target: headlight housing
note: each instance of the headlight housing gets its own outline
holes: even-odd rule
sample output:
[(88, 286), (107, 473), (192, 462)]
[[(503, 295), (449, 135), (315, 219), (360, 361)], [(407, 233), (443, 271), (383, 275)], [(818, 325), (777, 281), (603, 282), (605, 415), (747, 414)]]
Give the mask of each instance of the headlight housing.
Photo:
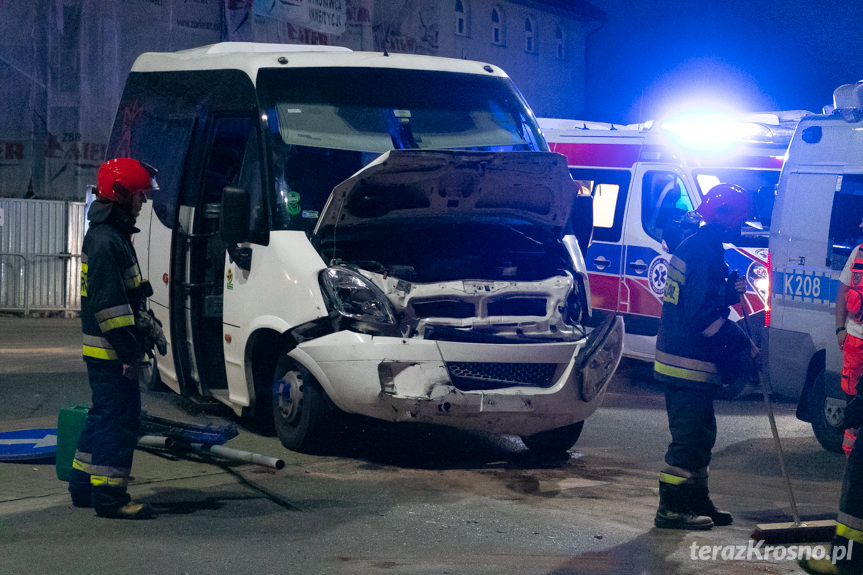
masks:
[(752, 285), (756, 292), (763, 301), (767, 300), (769, 289), (769, 274), (767, 268), (763, 265), (759, 263), (753, 263), (747, 271), (747, 279), (749, 284)]
[(361, 274), (349, 268), (341, 266), (333, 266), (321, 271), (320, 282), (329, 306), (343, 316), (356, 321), (375, 324), (396, 325), (396, 315), (392, 304), (381, 289)]
[(586, 402), (590, 402), (595, 399), (610, 380), (616, 370), (622, 356), (624, 331), (623, 320), (620, 316), (610, 316), (592, 331), (585, 346), (579, 354), (579, 360), (576, 366), (579, 376), (581, 397)]

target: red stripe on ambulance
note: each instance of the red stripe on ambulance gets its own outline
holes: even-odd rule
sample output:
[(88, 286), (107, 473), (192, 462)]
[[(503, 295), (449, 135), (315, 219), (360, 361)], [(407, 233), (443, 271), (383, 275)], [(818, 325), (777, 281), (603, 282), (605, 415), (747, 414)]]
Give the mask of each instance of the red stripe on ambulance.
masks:
[(630, 168), (635, 164), (639, 157), (641, 144), (616, 144), (564, 143), (549, 143), (551, 151), (563, 154), (567, 157), (569, 166), (588, 166)]

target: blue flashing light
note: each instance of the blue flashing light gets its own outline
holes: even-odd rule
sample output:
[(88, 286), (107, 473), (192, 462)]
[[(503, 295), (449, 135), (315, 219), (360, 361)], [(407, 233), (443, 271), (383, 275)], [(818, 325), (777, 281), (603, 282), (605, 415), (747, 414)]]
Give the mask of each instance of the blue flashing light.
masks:
[(689, 149), (710, 152), (725, 152), (737, 145), (745, 143), (762, 142), (771, 142), (773, 138), (773, 133), (771, 129), (763, 124), (738, 120), (723, 114), (707, 113), (682, 115), (662, 122), (662, 128), (675, 143)]

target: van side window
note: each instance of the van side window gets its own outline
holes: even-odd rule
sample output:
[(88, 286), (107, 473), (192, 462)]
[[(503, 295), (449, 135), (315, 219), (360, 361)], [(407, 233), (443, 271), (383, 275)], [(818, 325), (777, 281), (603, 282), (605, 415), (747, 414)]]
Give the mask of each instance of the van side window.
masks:
[(134, 156), (156, 167), (159, 171), (157, 178), (161, 188), (152, 194), (153, 210), (160, 222), (169, 228), (173, 228), (176, 221), (177, 207), (185, 161), (195, 124), (195, 117), (167, 117), (160, 123), (154, 122), (150, 130), (141, 130), (138, 155)]
[(619, 242), (621, 238), (623, 217), (630, 183), (630, 172), (626, 170), (572, 169), (571, 173), (573, 178), (582, 189), (588, 191), (593, 198), (593, 241)]
[(827, 264), (834, 270), (841, 270), (854, 247), (863, 243), (863, 230), (861, 230), (861, 220), (863, 220), (863, 175), (857, 174), (850, 174), (838, 177), (840, 181), (837, 186), (838, 190), (834, 195), (829, 231)]
[[(202, 199), (205, 209), (216, 216), (220, 213), (222, 192), (226, 186), (242, 186), (249, 192), (251, 201), (250, 228), (257, 243), (266, 243), (255, 236), (255, 231), (259, 229), (266, 231), (266, 210), (262, 205), (260, 178), (247, 183), (241, 181), (241, 175), (257, 169), (257, 139), (251, 136), (255, 134), (253, 119), (249, 116), (220, 116), (215, 118), (209, 149), (202, 180)], [(251, 149), (252, 158), (246, 157)], [(263, 216), (263, 224), (259, 223)], [(254, 164), (249, 166), (244, 163)]]
[(268, 203), (266, 199), (262, 176), (262, 165), (260, 153), (261, 143), (254, 125), (251, 125), (243, 154), (242, 168), (239, 177), (239, 186), (248, 192), (250, 199), (250, 222), (251, 238), (253, 242), (266, 245), (268, 241), (269, 224)]
[(250, 118), (235, 118), (221, 117), (216, 119), (213, 139), (207, 160), (203, 182), (204, 204), (220, 203), (223, 188), (227, 186), (236, 186), (238, 183), (243, 154), (251, 122)]
[(674, 172), (649, 171), (644, 175), (642, 183), (642, 224), (647, 234), (658, 241), (662, 241), (664, 232), (677, 223), (686, 212), (693, 209), (692, 204), (683, 181)]

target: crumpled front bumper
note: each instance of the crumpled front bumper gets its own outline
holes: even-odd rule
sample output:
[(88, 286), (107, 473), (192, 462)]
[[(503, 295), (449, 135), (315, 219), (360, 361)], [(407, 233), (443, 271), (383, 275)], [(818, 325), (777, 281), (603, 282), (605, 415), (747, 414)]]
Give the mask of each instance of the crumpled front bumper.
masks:
[(441, 424), (457, 428), (526, 435), (560, 427), (584, 420), (601, 405), (608, 383), (617, 367), (622, 353), (623, 323), (621, 317), (612, 317), (577, 342), (490, 344), (371, 336), (348, 331), (341, 331), (303, 342), (288, 354), (313, 374), (334, 403), (344, 411), (391, 421), (409, 421)]

